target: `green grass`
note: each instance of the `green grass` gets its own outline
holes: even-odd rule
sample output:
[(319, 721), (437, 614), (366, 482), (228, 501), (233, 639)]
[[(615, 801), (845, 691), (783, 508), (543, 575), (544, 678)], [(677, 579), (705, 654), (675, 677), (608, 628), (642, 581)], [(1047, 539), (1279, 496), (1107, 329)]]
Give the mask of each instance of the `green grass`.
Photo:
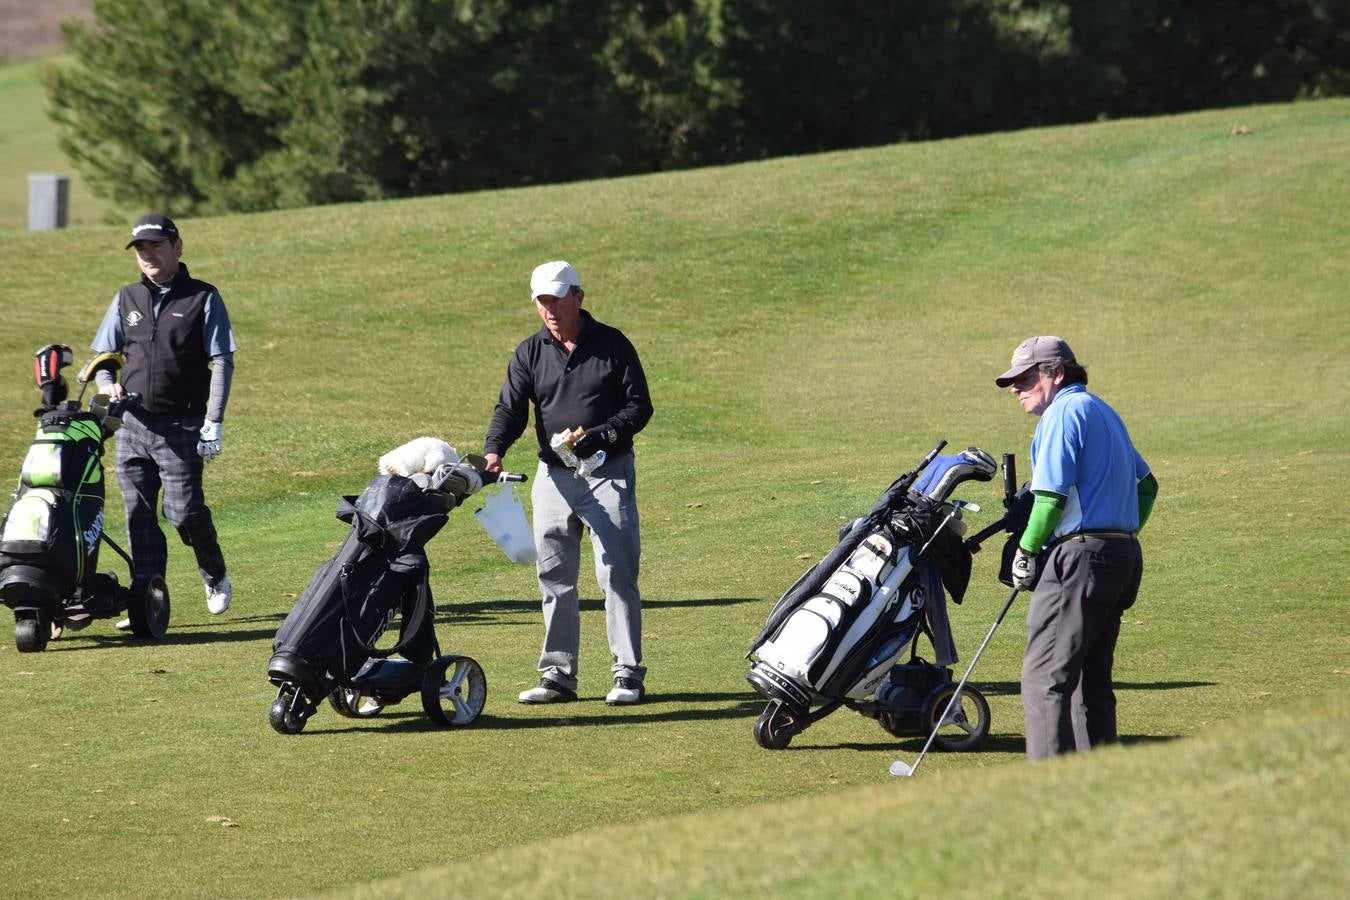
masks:
[[(585, 896), (767, 894), (862, 896), (901, 892), (888, 853), (919, 893), (1077, 894), (1056, 828), (1082, 830), (1094, 849), (1091, 882), (1203, 895), (1328, 892), (1343, 879), (1345, 786), (1343, 757), (1347, 660), (1347, 430), (1350, 246), (1350, 102), (1339, 100), (1015, 133), (594, 183), (180, 222), (192, 272), (222, 286), (241, 344), (222, 457), (206, 482), (238, 592), (229, 616), (209, 619), (185, 547), (172, 548), (173, 628), (161, 644), (130, 642), (101, 622), (37, 655), (17, 655), (0, 616), (0, 719), (12, 770), (0, 817), (10, 823), (0, 876), (15, 895), (268, 896), (334, 891), (394, 877), (390, 892)], [(1021, 337), (1049, 331), (1067, 337), (1158, 473), (1162, 494), (1143, 539), (1147, 569), (1140, 601), (1126, 618), (1117, 663), (1124, 748), (1031, 768), (1023, 763), (1017, 683), (1024, 607), (1015, 607), (974, 674), (992, 704), (993, 735), (978, 754), (930, 754), (914, 781), (891, 781), (886, 765), (920, 750), (846, 710), (822, 721), (777, 754), (755, 747), (749, 728), (761, 705), (745, 684), (743, 652), (779, 593), (833, 544), (834, 532), (939, 439), (1025, 456), (1033, 424), (992, 381)], [(585, 573), (581, 703), (560, 709), (519, 707), (513, 694), (531, 683), (541, 630), (532, 572), (508, 565), (467, 514), (457, 513), (430, 547), (442, 645), (482, 662), (491, 692), (483, 718), (462, 732), (433, 731), (412, 700), (367, 723), (321, 711), (301, 736), (282, 738), (267, 727), (269, 639), (311, 573), (344, 536), (332, 514), (337, 495), (359, 491), (385, 448), (423, 433), (477, 450), (512, 346), (535, 326), (524, 285), (532, 264), (562, 255), (579, 266), (594, 314), (626, 330), (645, 360), (658, 412), (638, 441), (650, 702), (630, 711), (606, 708), (607, 654), (594, 581)], [(17, 469), (33, 428), (32, 352), (55, 339), (84, 350), (115, 288), (135, 273), (121, 226), (0, 236), (0, 458)], [(951, 614), (959, 648), (972, 654), (1006, 596), (983, 553), (966, 603)], [(643, 876), (611, 848), (629, 834), (659, 851)], [(1269, 801), (1290, 769), (1319, 776), (1282, 807)], [(1253, 818), (1267, 817), (1280, 838), (1273, 853), (1251, 852)], [(991, 512), (998, 505), (994, 484), (966, 492)], [(528, 470), (531, 448), (520, 443), (506, 463)], [(534, 865), (560, 842), (567, 866)], [(1296, 837), (1324, 809), (1327, 831)], [(975, 859), (971, 885), (952, 881)]]
[(67, 211), (69, 227), (98, 224), (117, 214), (112, 202), (94, 195), (58, 145), (56, 127), (47, 117), (46, 93), (40, 81), (40, 72), (44, 66), (61, 64), (58, 59), (0, 65), (0, 157), (3, 162), (0, 179), (0, 233), (26, 230), (29, 224), (29, 174), (53, 174), (66, 176), (70, 179)]
[[(1350, 834), (1343, 808), (1344, 794), (1327, 788), (1350, 778), (1349, 713), (1342, 692), (1323, 705), (1303, 702), (1224, 726), (1186, 741), (1100, 752), (1050, 765), (1002, 767), (994, 772), (916, 773), (915, 780), (857, 788), (784, 802), (581, 832), (559, 841), (548, 853), (525, 854), (512, 847), (486, 855), (467, 866), (446, 865), (349, 892), (351, 897), (837, 897), (1078, 898), (1100, 892), (1112, 897), (1340, 897), (1350, 869), (1343, 851)], [(1242, 864), (1242, 860), (1279, 861), (1271, 864)]]

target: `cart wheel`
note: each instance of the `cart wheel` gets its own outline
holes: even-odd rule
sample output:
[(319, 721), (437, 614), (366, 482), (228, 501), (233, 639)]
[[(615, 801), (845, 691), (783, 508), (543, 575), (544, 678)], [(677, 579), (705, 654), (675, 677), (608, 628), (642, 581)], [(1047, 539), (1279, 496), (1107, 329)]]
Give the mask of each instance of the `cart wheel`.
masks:
[(277, 697), (269, 707), (269, 723), (279, 733), (292, 735), (300, 733), (304, 728), (308, 718), (314, 712), (295, 685), (282, 685)]
[(785, 749), (793, 737), (803, 729), (799, 725), (799, 716), (781, 702), (776, 700), (770, 702), (758, 718), (754, 726), (754, 734), (757, 744), (765, 749), (776, 750)]
[(51, 635), (51, 627), (47, 620), (39, 616), (31, 618), (16, 619), (14, 636), (16, 648), (19, 652), (42, 652), (45, 648)]
[(368, 718), (376, 716), (384, 709), (384, 704), (372, 697), (352, 688), (338, 687), (327, 698), (330, 706), (340, 715), (351, 718)]
[[(990, 727), (990, 710), (985, 697), (977, 689), (967, 686), (962, 689), (960, 698), (938, 730), (934, 742), (940, 749), (959, 752), (972, 750), (978, 747), (987, 735)], [(923, 718), (929, 732), (936, 727), (956, 688), (956, 684), (948, 683), (935, 690), (926, 700)]]
[(133, 634), (140, 638), (161, 639), (167, 631), (170, 614), (170, 600), (167, 586), (162, 576), (153, 576), (140, 596), (133, 594), (129, 599), (127, 610)]
[(485, 706), (487, 693), (486, 678), (480, 665), (471, 658), (451, 655), (435, 658), (424, 674), (421, 694), (424, 711), (433, 722), (446, 727), (468, 725), (477, 718)]

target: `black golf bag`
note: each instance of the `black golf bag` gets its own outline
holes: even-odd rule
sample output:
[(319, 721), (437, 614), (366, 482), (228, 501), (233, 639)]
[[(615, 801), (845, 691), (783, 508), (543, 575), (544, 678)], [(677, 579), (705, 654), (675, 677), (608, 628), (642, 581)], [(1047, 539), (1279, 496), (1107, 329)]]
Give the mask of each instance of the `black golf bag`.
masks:
[[(888, 488), (869, 513), (845, 526), (837, 546), (798, 580), (777, 603), (746, 657), (754, 660), (746, 679), (770, 701), (754, 727), (757, 743), (772, 750), (785, 747), (794, 735), (843, 704), (879, 719), (894, 734), (921, 733), (919, 718), (951, 679), (949, 665), (957, 660), (947, 617), (946, 596), (960, 604), (970, 579), (972, 549), (962, 539), (961, 501), (948, 500), (953, 490), (966, 480), (990, 481), (998, 466), (985, 451), (972, 447), (952, 456), (937, 457), (945, 441)], [(965, 733), (965, 744), (979, 743), (988, 728), (987, 705), (980, 719)], [(917, 637), (926, 634), (936, 653), (936, 665), (917, 659)], [(895, 665), (907, 647), (916, 652), (908, 665)], [(894, 704), (863, 702), (873, 694)], [(908, 701), (909, 694), (921, 694), (917, 709)], [(972, 689), (971, 703), (982, 701)]]
[[(105, 491), (104, 444), (121, 425), (121, 414), (137, 405), (140, 396), (132, 394), (110, 404), (105, 395), (95, 395), (88, 410), (81, 410), (80, 400), (68, 401), (60, 369), (69, 363), (71, 350), (63, 345), (50, 345), (37, 352), (37, 381), (43, 392), (43, 405), (33, 413), (39, 418), (36, 434), (26, 455), (10, 507), (0, 524), (0, 601), (14, 610), (16, 646), (23, 652), (40, 651), (65, 628), (80, 629), (94, 617), (113, 616), (128, 607), (136, 635), (161, 638), (168, 623), (168, 598), (161, 579), (139, 588), (135, 597), (119, 584), (116, 574), (97, 572), (100, 543), (107, 543), (131, 565), (126, 553), (103, 532)], [(89, 364), (78, 378), (84, 384), (99, 366)], [(119, 363), (106, 354), (98, 359), (114, 369)]]
[[(425, 545), (445, 525), (450, 511), (486, 481), (523, 480), (524, 476), (481, 472), (465, 461), (424, 476), (379, 475), (356, 497), (342, 497), (335, 515), (352, 528), (336, 554), (318, 568), (276, 634), (267, 677), (280, 689), (268, 715), (273, 727), (281, 733), (297, 734), (325, 697), (340, 715), (369, 717), (420, 688), (426, 713), (440, 725), (466, 725), (479, 715), (486, 696), (486, 683), (478, 663), (466, 657), (441, 656), (433, 621), (434, 610)], [(395, 619), (401, 621), (397, 641), (384, 648), (376, 645)]]

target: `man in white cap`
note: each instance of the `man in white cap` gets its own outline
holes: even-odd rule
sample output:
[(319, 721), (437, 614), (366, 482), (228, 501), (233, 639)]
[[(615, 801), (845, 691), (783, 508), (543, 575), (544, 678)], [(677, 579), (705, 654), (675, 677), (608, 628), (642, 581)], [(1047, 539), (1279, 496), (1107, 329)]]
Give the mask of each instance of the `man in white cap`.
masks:
[[(162, 486), (164, 516), (193, 551), (204, 583), (208, 611), (214, 616), (227, 611), (233, 590), (203, 488), (203, 463), (221, 453), (222, 424), (230, 390), (236, 344), (224, 302), (215, 286), (192, 278), (181, 259), (183, 244), (176, 224), (166, 215), (150, 212), (134, 224), (126, 249), (135, 249), (142, 278), (121, 288), (113, 299), (91, 345), (95, 351), (124, 353), (126, 361), (118, 384), (106, 368), (96, 372), (97, 388), (115, 400), (128, 391), (142, 394), (141, 406), (125, 414), (116, 441), (116, 469), (125, 504), (134, 584), (139, 587), (167, 569), (167, 543), (158, 521), (159, 494)], [(129, 629), (130, 619), (123, 619), (116, 627)]]
[(1112, 685), (1113, 660), (1122, 613), (1134, 603), (1142, 576), (1142, 556), (1136, 535), (1150, 515), (1158, 484), (1133, 444), (1120, 417), (1107, 403), (1086, 391), (1088, 375), (1062, 337), (1040, 336), (1025, 339), (1014, 351), (1010, 368), (995, 380), (999, 387), (1010, 388), (1025, 412), (1040, 417), (1031, 445), (1033, 508), (1012, 562), (1013, 585), (1033, 592), (1027, 619), (1028, 636), (1021, 681), (1028, 759), (1035, 760), (1116, 741), (1116, 701)]
[[(545, 626), (538, 685), (519, 694), (521, 704), (576, 701), (580, 624), (578, 579), (583, 531), (590, 530), (597, 580), (604, 597), (614, 683), (605, 700), (612, 705), (639, 704), (645, 693), (641, 646), (641, 604), (638, 583), (640, 544), (632, 438), (650, 421), (653, 410), (643, 368), (632, 344), (618, 329), (598, 322), (581, 306), (585, 296), (576, 268), (561, 259), (536, 266), (530, 280), (531, 298), (543, 323), (539, 331), (522, 341), (515, 350), (483, 445), (488, 471), (501, 471), (501, 456), (523, 433), (533, 404), (539, 462), (531, 493), (538, 576)], [(567, 467), (550, 444), (553, 434), (583, 431), (570, 448), (583, 461), (604, 450), (604, 463), (588, 473)]]

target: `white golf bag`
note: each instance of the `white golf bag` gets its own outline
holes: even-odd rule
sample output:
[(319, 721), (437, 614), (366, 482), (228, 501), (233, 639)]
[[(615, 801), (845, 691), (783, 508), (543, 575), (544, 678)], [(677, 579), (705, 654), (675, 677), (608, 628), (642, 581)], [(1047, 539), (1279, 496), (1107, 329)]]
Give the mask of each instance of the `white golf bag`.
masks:
[[(923, 633), (933, 642), (938, 670), (957, 660), (945, 609), (948, 592), (959, 604), (970, 578), (971, 550), (962, 540), (961, 502), (947, 500), (955, 486), (967, 480), (989, 481), (998, 467), (991, 456), (975, 447), (933, 461), (945, 442), (939, 444), (915, 469), (895, 481), (869, 513), (847, 525), (836, 548), (801, 577), (779, 600), (747, 657), (754, 660), (746, 679), (771, 702), (755, 731), (762, 747), (784, 747), (793, 735), (845, 702), (851, 705), (892, 686), (887, 680), (902, 653)], [(811, 713), (818, 699), (826, 705)]]

